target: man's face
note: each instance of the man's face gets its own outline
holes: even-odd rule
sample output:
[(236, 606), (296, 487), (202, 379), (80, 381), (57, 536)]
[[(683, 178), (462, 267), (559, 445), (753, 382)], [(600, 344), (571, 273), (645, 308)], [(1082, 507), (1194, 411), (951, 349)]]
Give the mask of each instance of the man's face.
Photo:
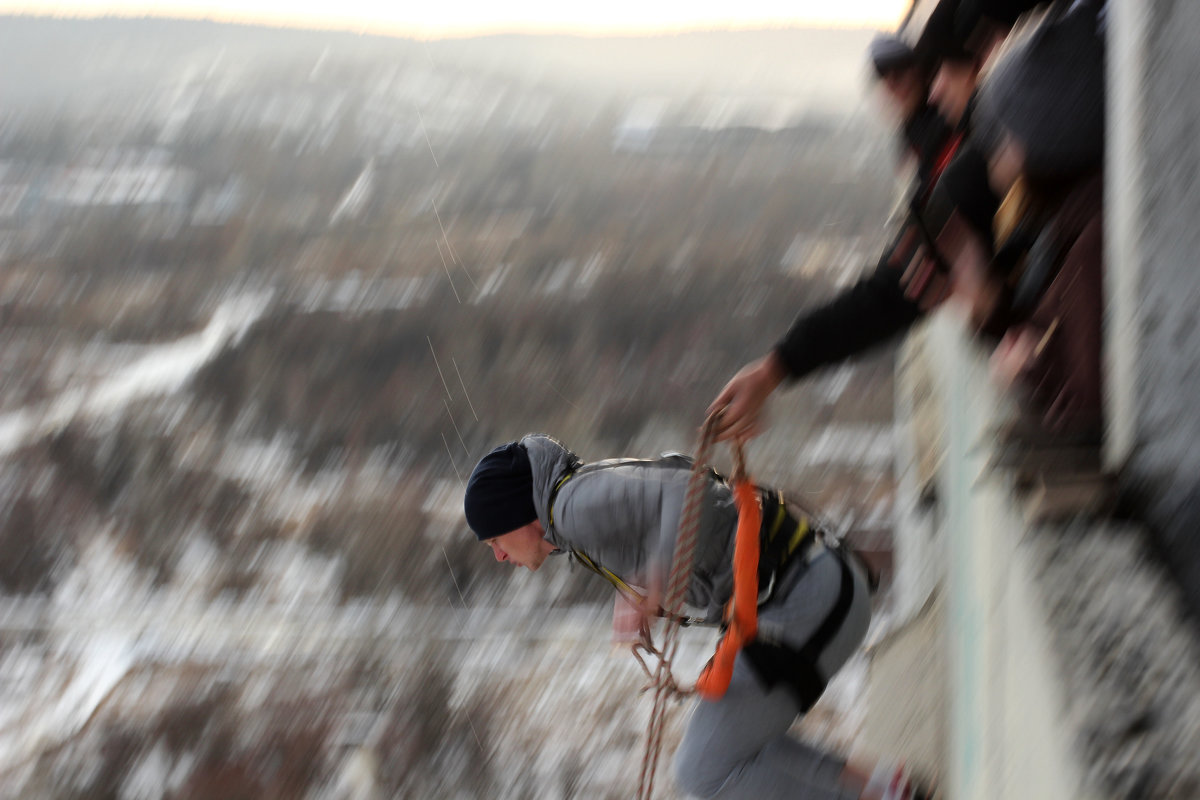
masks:
[(508, 562), (516, 566), (523, 566), (534, 572), (542, 565), (548, 555), (557, 548), (544, 538), (544, 529), (540, 521), (536, 520), (528, 524), (505, 534), (484, 541), (492, 550), (497, 561)]
[(951, 125), (957, 125), (965, 112), (977, 82), (978, 73), (974, 64), (967, 61), (946, 60), (942, 63), (935, 76), (929, 91), (929, 100)]
[(912, 68), (892, 69), (881, 76), (880, 81), (883, 88), (889, 115), (894, 116), (897, 122), (903, 124), (922, 104), (924, 89), (919, 71)]

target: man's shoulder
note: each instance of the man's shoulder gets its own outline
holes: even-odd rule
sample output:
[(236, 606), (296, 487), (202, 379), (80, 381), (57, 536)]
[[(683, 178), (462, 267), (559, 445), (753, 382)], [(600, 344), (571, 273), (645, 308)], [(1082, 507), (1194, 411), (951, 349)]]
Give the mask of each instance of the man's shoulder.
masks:
[(635, 457), (613, 458), (584, 464), (574, 471), (572, 479), (586, 475), (608, 472), (621, 475), (643, 474), (649, 477), (657, 470), (682, 471), (690, 471), (694, 465), (694, 458), (681, 452), (672, 451), (663, 453), (656, 457), (648, 458)]

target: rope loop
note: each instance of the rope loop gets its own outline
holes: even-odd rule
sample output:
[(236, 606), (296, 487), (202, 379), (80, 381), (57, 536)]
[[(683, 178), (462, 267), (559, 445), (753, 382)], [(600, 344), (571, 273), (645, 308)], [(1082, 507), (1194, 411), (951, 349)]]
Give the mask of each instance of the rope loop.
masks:
[[(654, 690), (654, 700), (648, 727), (646, 752), (643, 760), (637, 800), (651, 800), (668, 700), (672, 698), (686, 696), (698, 691), (711, 699), (721, 696), (727, 686), (737, 648), (754, 633), (757, 587), (753, 584), (751, 599), (735, 596), (730, 602), (729, 617), (736, 638), (725, 647), (725, 639), (694, 689), (680, 688), (673, 675), (671, 663), (677, 650), (683, 600), (691, 574), (716, 428), (720, 415), (720, 411), (708, 416), (702, 426), (681, 514), (673, 561), (663, 602), (664, 620), (662, 647), (655, 647), (649, 625), (643, 626), (640, 641), (632, 646), (633, 655), (650, 681), (641, 691)], [(735, 568), (746, 561), (742, 539), (753, 539), (753, 569), (757, 569), (759, 509), (747, 471), (741, 442), (733, 441), (730, 445), (734, 462), (732, 479), (739, 504), (739, 532), (735, 548)], [(643, 655), (658, 660), (653, 669), (647, 665)], [(750, 537), (742, 535), (742, 528), (752, 525), (754, 529)], [(743, 513), (747, 502), (752, 509), (752, 513)], [(715, 676), (709, 674), (717, 660)]]

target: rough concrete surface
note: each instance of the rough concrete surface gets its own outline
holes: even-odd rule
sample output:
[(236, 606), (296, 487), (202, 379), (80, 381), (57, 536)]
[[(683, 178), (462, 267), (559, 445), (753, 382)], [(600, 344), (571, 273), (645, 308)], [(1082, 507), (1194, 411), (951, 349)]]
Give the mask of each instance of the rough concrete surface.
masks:
[(946, 761), (948, 706), (944, 603), (936, 593), (920, 612), (909, 622), (888, 632), (867, 648), (868, 673), (863, 723), (855, 748), (865, 755), (902, 761), (920, 775), (932, 778), (939, 775)]
[(1182, 599), (1161, 568), (1147, 557), (1145, 533), (1136, 527), (1114, 523), (1076, 523), (1066, 527), (1035, 529), (1023, 541), (1035, 570), (1034, 582), (1044, 601), (1055, 653), (1066, 688), (1068, 727), (1072, 729), (1086, 780), (1100, 797), (1192, 800), (1200, 796), (1200, 651), (1194, 631), (1184, 619)]
[(1200, 273), (1194, 266), (1200, 248), (1200, 227), (1194, 223), (1200, 212), (1200, 134), (1200, 96), (1194, 88), (1200, 70), (1200, 50), (1194, 45), (1200, 32), (1200, 3), (1171, 0), (1113, 0), (1114, 40), (1121, 68), (1109, 74), (1115, 86), (1110, 123), (1122, 148), (1110, 154), (1115, 182), (1105, 193), (1123, 215), (1110, 220), (1113, 237), (1109, 280), (1111, 320), (1120, 328), (1109, 336), (1113, 347), (1130, 351), (1123, 356), (1132, 368), (1115, 372), (1125, 380), (1114, 389), (1119, 395), (1134, 394), (1131, 406), (1112, 422), (1118, 431), (1131, 426), (1132, 449), (1124, 476), (1127, 490), (1143, 510), (1194, 615), (1200, 616), (1200, 539), (1194, 535), (1200, 516), (1200, 420), (1194, 400), (1200, 393), (1200, 376), (1195, 357), (1200, 348)]

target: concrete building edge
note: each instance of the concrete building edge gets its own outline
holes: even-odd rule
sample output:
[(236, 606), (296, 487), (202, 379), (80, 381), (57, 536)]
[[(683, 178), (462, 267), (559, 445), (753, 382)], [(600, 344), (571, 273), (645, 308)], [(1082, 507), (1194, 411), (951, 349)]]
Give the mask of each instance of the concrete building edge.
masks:
[(1144, 119), (1143, 88), (1146, 75), (1146, 40), (1148, 5), (1144, 0), (1109, 0), (1107, 28), (1108, 47), (1107, 76), (1108, 85), (1105, 185), (1105, 280), (1106, 310), (1105, 321), (1106, 415), (1108, 422), (1104, 445), (1104, 463), (1109, 470), (1118, 471), (1129, 459), (1137, 446), (1138, 354), (1142, 351), (1139, 292), (1142, 269), (1142, 236), (1145, 226), (1142, 211), (1144, 159), (1143, 137)]

